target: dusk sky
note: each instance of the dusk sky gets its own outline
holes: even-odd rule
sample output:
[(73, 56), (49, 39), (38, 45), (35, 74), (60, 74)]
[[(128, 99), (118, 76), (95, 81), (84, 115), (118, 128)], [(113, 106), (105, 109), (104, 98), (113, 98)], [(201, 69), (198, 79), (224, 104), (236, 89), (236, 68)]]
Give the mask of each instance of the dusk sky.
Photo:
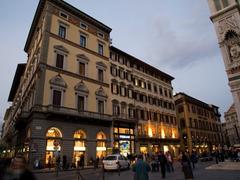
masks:
[[(207, 103), (219, 106), (223, 120), (224, 113), (230, 106), (233, 100), (228, 86), (227, 77), (224, 66), (213, 25), (209, 18), (210, 12), (208, 7), (207, 0), (123, 0), (119, 1), (107, 0), (65, 0), (69, 3), (112, 28), (111, 37), (114, 46), (175, 77), (173, 82), (174, 92), (184, 92), (189, 95)], [(38, 0), (1, 0), (0, 13), (1, 30), (0, 37), (0, 50), (1, 54), (0, 79), (1, 84), (0, 97), (0, 124), (3, 118), (6, 108), (12, 104), (7, 101), (15, 72), (18, 63), (25, 63), (27, 59), (27, 55), (23, 50), (30, 27), (38, 4)]]

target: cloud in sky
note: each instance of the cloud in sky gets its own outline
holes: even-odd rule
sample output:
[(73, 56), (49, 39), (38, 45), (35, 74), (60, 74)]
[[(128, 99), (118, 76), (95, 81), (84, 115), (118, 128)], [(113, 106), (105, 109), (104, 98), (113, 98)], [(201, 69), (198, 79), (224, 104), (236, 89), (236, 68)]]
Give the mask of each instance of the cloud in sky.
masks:
[[(213, 34), (205, 27), (209, 27), (209, 22), (200, 20), (192, 19), (183, 19), (182, 24), (174, 24), (175, 22), (171, 21), (167, 16), (161, 15), (152, 19), (150, 30), (151, 28), (151, 32), (149, 34), (148, 49), (151, 49), (150, 58), (159, 63), (168, 66), (172, 68), (185, 68), (189, 66), (193, 66), (197, 63), (201, 63), (202, 61), (210, 59), (217, 56), (220, 52), (216, 44), (217, 43), (215, 37), (211, 35)], [(206, 28), (204, 31), (204, 27)]]

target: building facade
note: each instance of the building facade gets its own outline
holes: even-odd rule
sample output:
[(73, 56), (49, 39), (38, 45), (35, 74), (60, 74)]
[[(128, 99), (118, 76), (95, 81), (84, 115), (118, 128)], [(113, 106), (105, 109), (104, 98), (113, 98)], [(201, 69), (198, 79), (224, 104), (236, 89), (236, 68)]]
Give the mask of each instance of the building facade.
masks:
[[(176, 121), (176, 116), (173, 95), (173, 88), (171, 82), (174, 78), (167, 74), (120, 50), (115, 47), (111, 46), (110, 51), (110, 67), (111, 73), (110, 77), (111, 81), (111, 85), (114, 129), (114, 146), (124, 151), (124, 149), (128, 148), (128, 143), (132, 154), (135, 142), (135, 153), (155, 153), (159, 151), (171, 151), (175, 156), (178, 154), (179, 144), (179, 140), (178, 127)], [(123, 132), (131, 132), (128, 134)], [(125, 129), (126, 127), (130, 130)]]
[(240, 37), (239, 39), (240, 31), (240, 0), (207, 0), (210, 8), (211, 14), (210, 20), (211, 19), (214, 25), (216, 32), (218, 40), (225, 66), (225, 69), (227, 73), (229, 84), (233, 98), (237, 115), (238, 117), (238, 121), (240, 124)]
[(224, 113), (224, 117), (226, 125), (225, 129), (228, 137), (229, 143), (230, 146), (234, 146), (236, 144), (240, 144), (240, 127), (238, 122), (237, 115), (234, 105), (235, 104), (232, 104), (228, 111)]
[(110, 34), (112, 29), (62, 0), (40, 0), (30, 29), (24, 49), (28, 56), (27, 63), (18, 64), (8, 99), (13, 105), (5, 112), (3, 138), (8, 145), (8, 154), (13, 155), (17, 152), (23, 152), (31, 165), (37, 159), (46, 164), (50, 161), (55, 162), (54, 157), (67, 155), (67, 161), (76, 165), (80, 158), (84, 156), (85, 164), (97, 157), (101, 158), (112, 152), (114, 148), (118, 149), (122, 154), (155, 152), (161, 149), (165, 151), (169, 150), (176, 154), (179, 144), (174, 103), (172, 96), (172, 77), (114, 47), (110, 46)]
[(220, 114), (217, 106), (207, 104), (184, 93), (179, 93), (174, 96), (176, 108), (177, 118), (178, 123), (180, 127), (181, 149), (183, 150), (187, 150), (190, 152), (195, 151), (199, 153), (208, 152), (214, 151), (217, 148), (222, 145)]

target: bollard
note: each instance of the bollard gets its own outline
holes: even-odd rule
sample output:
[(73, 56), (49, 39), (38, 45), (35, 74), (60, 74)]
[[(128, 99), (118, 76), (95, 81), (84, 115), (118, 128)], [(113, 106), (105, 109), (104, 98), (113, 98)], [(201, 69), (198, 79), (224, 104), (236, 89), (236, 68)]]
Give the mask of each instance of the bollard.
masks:
[(102, 163), (102, 180), (105, 180), (105, 176), (104, 163)]
[(118, 176), (120, 176), (120, 168), (121, 166), (119, 161), (117, 162), (118, 166)]

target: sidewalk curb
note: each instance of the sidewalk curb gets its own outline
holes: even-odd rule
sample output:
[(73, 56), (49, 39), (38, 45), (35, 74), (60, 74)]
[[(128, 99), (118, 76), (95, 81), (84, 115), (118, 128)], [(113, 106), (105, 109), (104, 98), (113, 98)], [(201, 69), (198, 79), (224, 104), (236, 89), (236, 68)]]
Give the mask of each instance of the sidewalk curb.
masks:
[[(49, 168), (44, 168), (46, 169), (37, 170), (35, 169), (31, 171), (36, 174), (48, 173), (52, 173), (57, 172), (53, 169), (50, 170), (46, 170)], [(61, 170), (60, 169), (59, 173), (62, 172), (74, 171), (78, 171), (79, 169), (75, 168), (75, 169)], [(92, 169), (94, 169), (94, 167), (85, 167), (84, 169), (80, 169), (81, 172), (82, 171)], [(98, 167), (97, 169), (99, 169)]]

